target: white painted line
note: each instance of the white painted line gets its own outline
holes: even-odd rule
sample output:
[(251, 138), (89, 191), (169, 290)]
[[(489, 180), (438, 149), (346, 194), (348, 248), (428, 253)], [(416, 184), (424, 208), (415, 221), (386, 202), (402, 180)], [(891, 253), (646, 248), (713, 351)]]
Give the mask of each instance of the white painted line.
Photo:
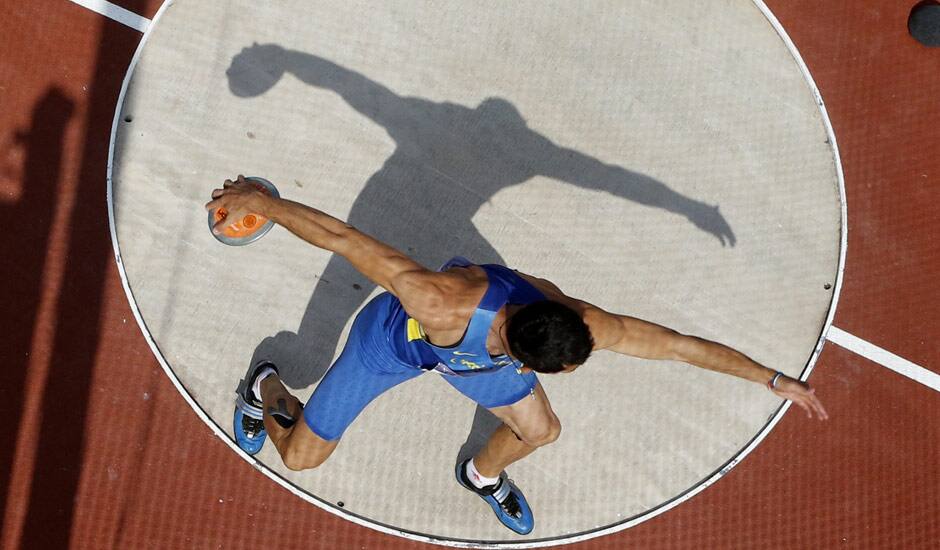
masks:
[(855, 336), (832, 325), (827, 335), (828, 340), (840, 346), (913, 380), (940, 392), (940, 375)]
[(144, 34), (151, 24), (150, 20), (119, 6), (105, 0), (71, 0), (72, 2), (134, 29)]

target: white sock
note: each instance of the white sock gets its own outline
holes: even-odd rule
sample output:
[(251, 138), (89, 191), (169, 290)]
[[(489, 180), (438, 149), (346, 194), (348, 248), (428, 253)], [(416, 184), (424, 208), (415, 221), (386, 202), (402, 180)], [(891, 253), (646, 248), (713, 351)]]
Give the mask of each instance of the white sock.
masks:
[(470, 481), (475, 487), (480, 488), (496, 484), (499, 480), (499, 476), (492, 478), (486, 477), (479, 473), (475, 466), (473, 459), (472, 459), (467, 463), (466, 472)]
[(261, 390), (261, 382), (269, 376), (276, 374), (276, 371), (270, 367), (265, 367), (256, 377), (251, 390), (254, 395), (256, 396), (259, 401), (263, 401)]

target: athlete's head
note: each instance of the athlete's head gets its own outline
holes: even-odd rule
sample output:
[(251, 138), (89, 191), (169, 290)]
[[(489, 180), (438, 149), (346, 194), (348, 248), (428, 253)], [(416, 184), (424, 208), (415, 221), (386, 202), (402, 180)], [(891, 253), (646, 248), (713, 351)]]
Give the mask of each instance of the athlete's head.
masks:
[(593, 347), (593, 341), (589, 330), (579, 314), (563, 304), (553, 301), (545, 300), (532, 303), (522, 307), (507, 322), (506, 337), (511, 353), (526, 366), (539, 373), (555, 373), (564, 371), (568, 367), (582, 364), (586, 361)]

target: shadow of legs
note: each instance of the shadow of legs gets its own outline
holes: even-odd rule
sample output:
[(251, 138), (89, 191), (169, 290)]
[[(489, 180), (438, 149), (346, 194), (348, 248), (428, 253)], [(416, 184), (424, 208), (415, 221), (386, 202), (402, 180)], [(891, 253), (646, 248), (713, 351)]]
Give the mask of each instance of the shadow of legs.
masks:
[(453, 466), (455, 467), (463, 461), (474, 456), (481, 450), (495, 430), (502, 424), (502, 421), (482, 406), (477, 405), (475, 412), (472, 426), (466, 440), (459, 450)]
[(325, 374), (331, 363), (345, 326), (376, 286), (363, 276), (341, 257), (334, 255), (330, 259), (315, 288), (297, 333), (283, 331), (262, 341), (256, 349), (252, 358), (252, 365), (263, 359), (273, 362), (278, 368), (281, 380), (290, 388), (301, 389), (317, 383)]

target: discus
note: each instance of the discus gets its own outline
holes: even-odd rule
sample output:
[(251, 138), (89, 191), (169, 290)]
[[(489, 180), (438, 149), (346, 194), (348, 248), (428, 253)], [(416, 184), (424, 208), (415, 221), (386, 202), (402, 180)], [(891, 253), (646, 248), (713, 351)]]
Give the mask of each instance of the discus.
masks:
[[(215, 238), (226, 245), (237, 246), (243, 246), (251, 243), (261, 238), (274, 226), (274, 222), (259, 214), (249, 213), (234, 223), (225, 225), (219, 235), (212, 231), (215, 224), (229, 216), (224, 208), (218, 208), (208, 213), (208, 224), (210, 232)], [(246, 177), (247, 182), (255, 186), (258, 190), (279, 199), (279, 194), (275, 186), (269, 181), (260, 177)]]

